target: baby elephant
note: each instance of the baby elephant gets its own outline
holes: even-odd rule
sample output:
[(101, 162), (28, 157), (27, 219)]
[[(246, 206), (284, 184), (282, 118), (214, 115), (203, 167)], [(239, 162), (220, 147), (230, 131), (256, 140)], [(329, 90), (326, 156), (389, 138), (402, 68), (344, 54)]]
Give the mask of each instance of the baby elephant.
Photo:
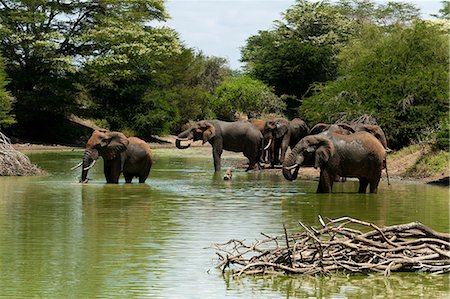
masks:
[(126, 183), (130, 183), (134, 177), (139, 177), (139, 183), (144, 183), (148, 176), (153, 163), (152, 152), (148, 144), (144, 141), (135, 137), (131, 137), (127, 138), (123, 133), (117, 132), (110, 132), (103, 130), (95, 130), (91, 136), (87, 143), (82, 162), (71, 169), (82, 167), (82, 173), (80, 182), (86, 183), (88, 180), (87, 178), (88, 170), (93, 167), (99, 156), (102, 156), (104, 160), (104, 173), (107, 183), (113, 183), (117, 184), (121, 173), (123, 173)]

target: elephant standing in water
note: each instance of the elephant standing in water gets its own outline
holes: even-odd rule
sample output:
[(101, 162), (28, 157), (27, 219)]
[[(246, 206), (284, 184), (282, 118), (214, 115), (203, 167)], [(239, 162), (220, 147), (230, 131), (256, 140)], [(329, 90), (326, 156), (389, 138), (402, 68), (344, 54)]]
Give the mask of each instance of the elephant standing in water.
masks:
[(331, 193), (334, 180), (337, 174), (342, 177), (355, 177), (359, 179), (359, 193), (365, 193), (368, 185), (370, 184), (370, 193), (376, 193), (381, 176), (381, 172), (386, 155), (386, 151), (380, 142), (372, 135), (366, 132), (356, 132), (350, 135), (346, 135), (330, 132), (307, 136), (300, 141), (294, 148), (283, 164), (283, 174), (285, 178), (292, 181), (297, 178), (300, 166), (312, 163), (315, 168), (320, 168), (320, 176), (317, 193)]
[(209, 142), (212, 146), (214, 165), (215, 172), (220, 171), (221, 167), (221, 157), (223, 150), (238, 152), (242, 152), (249, 160), (248, 170), (255, 168), (259, 168), (259, 159), (261, 154), (263, 138), (261, 132), (248, 122), (246, 121), (227, 122), (218, 120), (203, 120), (198, 122), (194, 125), (181, 133), (177, 136), (176, 147), (180, 149), (188, 148), (190, 144), (186, 146), (181, 145), (181, 141), (192, 141), (202, 140), (203, 144)]
[(130, 183), (134, 177), (139, 177), (139, 183), (144, 183), (148, 176), (153, 163), (152, 152), (148, 144), (144, 141), (135, 137), (127, 137), (123, 134), (119, 132), (110, 132), (103, 130), (95, 130), (91, 136), (87, 143), (82, 162), (72, 169), (82, 166), (82, 173), (80, 182), (84, 183), (88, 181), (87, 176), (89, 169), (93, 167), (99, 156), (103, 157), (104, 161), (104, 173), (107, 183), (115, 183), (117, 184), (121, 173), (123, 173), (126, 183)]
[(306, 123), (299, 118), (294, 118), (292, 121), (282, 118), (266, 121), (263, 131), (264, 142), (267, 144), (263, 150), (269, 150), (269, 161), (272, 167), (276, 164), (283, 163), (288, 147), (293, 148), (304, 137), (308, 135), (309, 129)]

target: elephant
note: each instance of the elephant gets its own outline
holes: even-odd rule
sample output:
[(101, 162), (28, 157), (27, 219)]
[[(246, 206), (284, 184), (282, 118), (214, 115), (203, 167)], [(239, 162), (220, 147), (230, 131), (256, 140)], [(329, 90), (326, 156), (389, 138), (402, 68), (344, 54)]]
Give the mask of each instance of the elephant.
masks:
[(99, 156), (103, 157), (104, 163), (104, 173), (107, 183), (112, 183), (117, 184), (121, 173), (123, 173), (126, 183), (131, 183), (134, 177), (139, 177), (139, 183), (144, 183), (148, 177), (153, 163), (153, 157), (152, 152), (148, 144), (144, 141), (136, 137), (131, 137), (127, 138), (123, 133), (103, 130), (95, 130), (87, 142), (82, 161), (72, 169), (82, 167), (81, 182), (85, 183), (89, 180), (87, 178), (88, 170), (93, 167)]
[[(310, 135), (313, 135), (328, 131), (332, 131), (336, 133), (348, 135), (357, 132), (367, 132), (374, 136), (382, 145), (385, 149), (387, 154), (392, 151), (389, 147), (388, 148), (386, 135), (380, 126), (360, 123), (349, 124), (343, 123), (339, 123), (334, 125), (319, 123), (314, 126), (310, 131)], [(390, 186), (387, 164), (387, 159), (385, 159), (383, 163), (383, 169), (385, 169), (388, 182)], [(337, 176), (335, 181), (345, 181), (345, 178)]]
[(386, 151), (380, 142), (372, 135), (366, 132), (358, 132), (348, 135), (344, 135), (337, 132), (325, 132), (320, 134), (305, 137), (294, 147), (289, 155), (284, 162), (282, 173), (286, 179), (292, 181), (297, 178), (300, 166), (312, 163), (315, 168), (320, 168), (320, 177), (317, 189), (317, 193), (331, 193), (335, 177), (338, 175), (342, 177), (355, 177), (359, 179), (359, 193), (365, 193), (368, 185), (370, 185), (370, 193), (376, 193), (381, 176), (381, 172), (383, 167), (383, 163), (386, 158)]
[[(263, 145), (262, 145), (264, 149), (261, 151), (261, 155), (260, 162), (263, 163), (268, 162), (271, 155), (267, 141), (269, 141), (264, 139), (263, 140)], [(260, 119), (252, 118), (247, 121), (249, 122), (257, 129), (263, 134), (264, 133), (264, 129), (266, 122), (267, 121)]]
[[(350, 134), (355, 132), (364, 131), (369, 133), (376, 137), (386, 150), (388, 152), (392, 151), (388, 147), (387, 143), (387, 139), (385, 134), (381, 127), (377, 125), (373, 125), (358, 123), (351, 124), (341, 123), (335, 124), (343, 129), (338, 131), (342, 134)], [(309, 135), (313, 135), (318, 134), (325, 131), (329, 129), (332, 125), (328, 124), (320, 123), (314, 126), (310, 131)], [(334, 130), (337, 131), (337, 129), (335, 126)]]
[(271, 157), (269, 159), (272, 167), (276, 164), (283, 162), (287, 151), (288, 147), (292, 148), (304, 137), (309, 134), (309, 128), (305, 122), (299, 118), (294, 118), (293, 120), (289, 121), (283, 118), (280, 118), (266, 121), (263, 131), (264, 140), (267, 144), (264, 149), (270, 149)]
[(176, 141), (176, 148), (183, 149), (190, 147), (190, 143), (184, 147), (181, 143), (183, 141), (192, 141), (202, 140), (204, 145), (208, 141), (212, 146), (212, 152), (215, 172), (221, 171), (221, 157), (223, 150), (238, 152), (242, 152), (249, 160), (249, 165), (246, 171), (256, 168), (260, 169), (259, 161), (261, 154), (263, 138), (260, 131), (247, 121), (241, 121), (229, 122), (217, 120), (201, 120), (189, 128), (178, 135)]

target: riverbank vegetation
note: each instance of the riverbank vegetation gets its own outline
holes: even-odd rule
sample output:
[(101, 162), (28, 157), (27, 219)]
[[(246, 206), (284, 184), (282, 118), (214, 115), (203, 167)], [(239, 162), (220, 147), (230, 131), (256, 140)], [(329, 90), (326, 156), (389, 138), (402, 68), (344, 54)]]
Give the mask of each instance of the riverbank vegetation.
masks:
[(186, 122), (214, 118), (233, 120), (237, 114), (260, 118), (264, 114), (303, 118), (310, 125), (320, 122), (351, 122), (364, 116), (376, 121), (385, 131), (391, 148), (398, 149), (417, 143), (428, 143), (435, 151), (448, 151), (448, 104), (449, 2), (444, 0), (442, 10), (430, 20), (423, 19), (415, 5), (399, 2), (377, 4), (373, 1), (350, 0), (314, 2), (299, 0), (274, 22), (273, 28), (249, 37), (242, 49), (243, 71), (231, 70), (223, 58), (206, 55), (183, 44), (176, 31), (163, 25), (168, 16), (163, 0), (113, 1), (101, 2), (9, 1), (0, 2), (0, 51), (4, 61), (0, 66), (0, 126), (9, 136), (31, 140), (70, 143), (81, 142), (80, 135), (90, 135), (68, 120), (74, 116), (89, 120), (106, 129), (122, 131), (147, 139), (152, 135), (178, 133)]

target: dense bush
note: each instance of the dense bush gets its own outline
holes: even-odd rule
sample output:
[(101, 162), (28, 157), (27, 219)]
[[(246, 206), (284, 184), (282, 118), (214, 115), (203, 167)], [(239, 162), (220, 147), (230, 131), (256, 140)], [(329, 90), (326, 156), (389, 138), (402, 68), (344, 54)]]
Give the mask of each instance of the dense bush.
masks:
[(390, 145), (397, 148), (421, 139), (428, 129), (437, 128), (441, 121), (448, 117), (448, 60), (449, 46), (447, 33), (439, 25), (422, 21), (416, 21), (410, 26), (397, 26), (388, 29), (369, 25), (343, 49), (339, 55), (339, 77), (334, 81), (314, 85), (314, 95), (305, 99), (300, 111), (311, 122), (333, 122), (340, 119), (344, 116), (348, 119), (356, 118), (363, 114), (369, 114), (375, 117), (380, 125), (386, 130)]
[(215, 94), (212, 98), (212, 108), (217, 118), (224, 120), (234, 120), (236, 113), (242, 113), (250, 117), (258, 117), (263, 114), (274, 113), (281, 113), (285, 108), (284, 102), (272, 92), (272, 89), (262, 82), (258, 80), (253, 79), (248, 76), (240, 76), (230, 77), (224, 81), (222, 85), (217, 88)]
[(15, 122), (14, 117), (11, 113), (12, 108), (11, 106), (13, 98), (10, 94), (6, 89), (6, 85), (10, 82), (8, 81), (6, 73), (4, 69), (3, 59), (0, 55), (0, 128), (6, 127)]

